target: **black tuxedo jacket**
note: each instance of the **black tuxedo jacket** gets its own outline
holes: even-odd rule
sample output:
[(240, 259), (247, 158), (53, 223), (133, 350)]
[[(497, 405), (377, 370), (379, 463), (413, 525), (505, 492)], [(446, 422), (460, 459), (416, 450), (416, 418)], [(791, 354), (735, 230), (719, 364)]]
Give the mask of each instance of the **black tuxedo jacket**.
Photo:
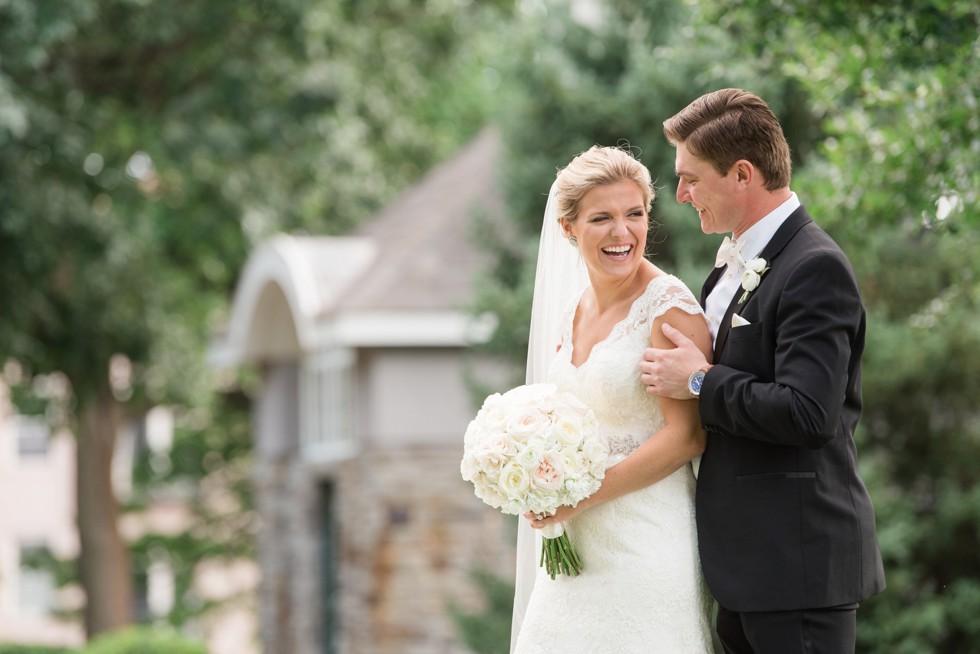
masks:
[[(715, 365), (706, 375), (699, 402), (700, 418), (709, 435), (698, 478), (696, 496), (697, 521), (702, 568), (711, 591), (722, 606), (733, 611), (773, 611), (836, 606), (858, 601), (882, 590), (885, 584), (871, 500), (856, 468), (856, 450), (853, 436), (861, 408), (861, 360), (865, 339), (865, 314), (851, 265), (835, 242), (800, 207), (786, 220), (760, 255), (770, 264), (757, 289), (740, 305), (741, 287), (737, 291), (720, 326), (715, 347)], [(716, 269), (705, 282), (701, 297), (702, 304), (724, 269)], [(731, 328), (731, 314), (737, 313), (752, 324)]]

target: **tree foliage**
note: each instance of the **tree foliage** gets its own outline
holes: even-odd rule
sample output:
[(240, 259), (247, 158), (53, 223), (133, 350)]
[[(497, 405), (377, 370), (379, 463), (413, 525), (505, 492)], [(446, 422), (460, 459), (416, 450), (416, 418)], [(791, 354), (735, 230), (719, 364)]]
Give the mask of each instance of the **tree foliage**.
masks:
[(709, 260), (717, 244), (701, 237), (695, 214), (675, 202), (674, 149), (663, 139), (662, 122), (703, 92), (726, 85), (748, 85), (773, 99), (773, 106), (788, 113), (796, 123), (806, 124), (784, 80), (765, 78), (747, 61), (738, 59), (728, 34), (707, 23), (699, 23), (697, 10), (681, 0), (660, 0), (644, 3), (618, 2), (599, 3), (600, 14), (582, 16), (559, 2), (527, 3), (521, 27), (516, 28), (509, 56), (501, 65), (509, 82), (494, 116), (502, 131), (506, 152), (502, 175), (509, 214), (520, 228), (517, 239), (503, 233), (481, 235), (481, 241), (496, 253), (497, 268), (481, 288), (477, 308), (495, 310), (502, 324), (484, 350), (509, 359), (515, 366), (515, 382), (523, 378), (534, 262), (547, 194), (556, 172), (575, 155), (596, 144), (628, 146), (652, 172), (658, 194), (652, 213), (656, 224), (646, 248), (653, 261), (699, 289), (704, 261)]
[(975, 399), (980, 391), (980, 330), (975, 319), (980, 311), (980, 178), (976, 164), (980, 143), (977, 91), (980, 87), (980, 12), (975, 3), (952, 0), (854, 3), (783, 1), (775, 5), (746, 0), (718, 8), (717, 19), (742, 36), (772, 74), (795, 79), (819, 122), (814, 159), (796, 174), (794, 185), (814, 216), (834, 234), (854, 263), (869, 312), (869, 331), (863, 383), (866, 404), (859, 436), (866, 474), (876, 506), (889, 590), (866, 603), (860, 614), (859, 646), (865, 652), (924, 652), (971, 651), (980, 636), (980, 500), (974, 462), (980, 452), (980, 436)]
[(176, 12), (167, 4), (118, 1), (41, 5), (17, 1), (4, 6), (0, 29), (4, 120), (0, 123), (3, 218), (0, 271), (12, 298), (0, 323), (0, 349), (33, 373), (61, 372), (69, 381), (75, 408), (71, 425), (78, 436), (78, 515), (82, 549), (79, 568), (87, 596), (86, 623), (89, 634), (115, 628), (129, 621), (129, 564), (115, 526), (115, 500), (109, 480), (116, 431), (125, 417), (162, 402), (189, 402), (207, 393), (209, 377), (202, 354), (213, 319), (226, 300), (250, 244), (241, 223), (243, 203), (227, 180), (257, 152), (263, 151), (271, 137), (254, 125), (280, 121), (284, 84), (251, 84), (251, 75), (274, 77), (270, 69), (296, 60), (293, 44), (299, 16), (288, 3), (253, 5), (194, 4)]
[[(27, 379), (55, 374), (67, 380), (71, 401), (67, 419), (79, 438), (79, 523), (82, 545), (80, 569), (87, 596), (86, 625), (91, 635), (129, 621), (129, 563), (119, 537), (109, 473), (118, 425), (160, 403), (177, 407), (178, 428), (196, 435), (178, 441), (177, 458), (212, 455), (200, 443), (232, 437), (218, 419), (229, 412), (214, 396), (216, 382), (203, 357), (209, 336), (226, 318), (231, 293), (251, 246), (277, 231), (346, 232), (484, 123), (482, 99), (490, 87), (478, 75), (484, 50), (494, 47), (487, 20), (509, 10), (509, 2), (472, 4), (444, 1), (380, 3), (274, 0), (167, 3), (155, 0), (84, 0), (58, 4), (13, 0), (0, 4), (0, 271), (4, 289), (0, 319), (0, 356), (15, 361)], [(207, 552), (206, 540), (183, 543), (188, 551)], [(456, 90), (451, 77), (476, 80)], [(172, 466), (178, 475), (205, 466)]]
[(518, 382), (522, 370), (536, 238), (545, 195), (556, 168), (594, 143), (613, 144), (624, 138), (638, 148), (664, 189), (654, 212), (661, 225), (652, 260), (698, 287), (714, 246), (672, 198), (672, 152), (660, 132), (661, 121), (705, 91), (724, 86), (741, 86), (766, 97), (783, 124), (794, 156), (794, 188), (817, 221), (837, 239), (854, 263), (870, 317), (863, 380), (865, 407), (858, 434), (862, 469), (876, 505), (889, 590), (863, 604), (859, 621), (859, 652), (971, 651), (980, 631), (980, 571), (976, 554), (980, 532), (980, 505), (974, 464), (980, 444), (975, 398), (980, 384), (980, 331), (976, 319), (980, 297), (980, 176), (976, 162), (980, 146), (978, 9), (975, 3), (957, 0), (830, 2), (740, 0), (696, 3), (604, 3), (602, 20), (578, 23), (549, 2), (528, 3), (539, 20), (524, 29), (508, 76), (517, 80), (500, 121), (508, 144), (507, 187), (511, 210), (526, 238), (495, 243), (500, 264), (495, 280), (484, 288), (484, 307), (501, 307), (502, 323), (490, 351), (512, 354)]
[(502, 580), (488, 573), (479, 571), (472, 574), (474, 580), (485, 602), (485, 609), (478, 612), (467, 612), (454, 603), (450, 604), (449, 610), (466, 645), (477, 654), (506, 654), (510, 640), (511, 620), (514, 592), (514, 585), (508, 581)]

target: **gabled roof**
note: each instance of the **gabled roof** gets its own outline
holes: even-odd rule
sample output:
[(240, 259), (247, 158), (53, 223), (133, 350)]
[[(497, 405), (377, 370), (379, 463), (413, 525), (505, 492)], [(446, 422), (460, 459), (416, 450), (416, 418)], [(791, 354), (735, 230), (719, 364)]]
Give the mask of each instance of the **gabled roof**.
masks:
[(459, 346), (485, 337), (490, 323), (474, 323), (467, 312), (475, 277), (486, 259), (471, 238), (473, 220), (498, 220), (504, 210), (496, 178), (502, 148), (496, 131), (488, 128), (450, 159), (432, 170), (349, 237), (307, 237), (279, 235), (262, 244), (250, 255), (235, 294), (228, 328), (211, 347), (210, 358), (218, 365), (233, 366), (245, 361), (292, 358), (330, 346)]
[(472, 282), (486, 258), (472, 244), (472, 221), (497, 219), (503, 213), (503, 204), (497, 178), (501, 146), (496, 130), (488, 129), (480, 134), (454, 157), (436, 167), (365, 224), (356, 234), (370, 239), (377, 248), (377, 261), (337, 305), (337, 310), (462, 309), (471, 299)]

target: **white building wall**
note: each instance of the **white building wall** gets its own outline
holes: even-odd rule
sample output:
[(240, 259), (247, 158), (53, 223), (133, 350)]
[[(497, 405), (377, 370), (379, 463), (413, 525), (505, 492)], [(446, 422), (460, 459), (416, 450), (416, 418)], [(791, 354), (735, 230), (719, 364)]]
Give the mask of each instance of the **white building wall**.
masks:
[[(462, 438), (467, 426), (479, 407), (464, 379), (463, 360), (460, 349), (415, 348), (365, 351), (363, 370), (366, 387), (360, 395), (361, 407), (362, 433), (369, 441), (392, 446), (434, 444), (458, 445), (462, 457)], [(481, 363), (479, 378), (485, 380), (492, 375), (487, 373), (488, 361)]]
[(77, 555), (78, 542), (74, 519), (75, 511), (75, 441), (71, 434), (63, 431), (50, 436), (46, 452), (22, 454), (18, 451), (20, 431), (30, 424), (15, 414), (6, 396), (6, 390), (0, 386), (0, 641), (74, 646), (82, 643), (84, 638), (81, 626), (53, 619), (43, 605), (50, 601), (50, 609), (75, 607), (79, 599), (78, 592), (55, 594), (53, 585), (46, 599), (42, 572), (21, 571), (21, 552), (23, 547), (45, 547), (56, 557), (65, 558)]
[[(50, 437), (46, 453), (22, 454), (18, 452), (19, 434), (24, 418), (16, 414), (8, 399), (5, 387), (0, 383), (0, 641), (75, 647), (85, 644), (85, 634), (81, 623), (57, 620), (49, 614), (52, 609), (79, 609), (85, 598), (79, 587), (53, 592), (47, 611), (37, 603), (44, 594), (35, 572), (22, 572), (20, 552), (23, 546), (44, 546), (59, 560), (77, 557), (79, 546), (76, 523), (75, 478), (76, 440), (70, 432), (62, 431)], [(210, 654), (253, 654), (258, 651), (254, 590), (258, 582), (258, 568), (252, 561), (239, 561), (224, 565), (211, 564), (196, 581), (195, 589), (204, 599), (217, 600), (235, 598), (228, 606), (208, 616), (197, 628), (198, 635), (207, 641)], [(123, 516), (120, 527), (125, 536), (135, 538), (150, 530), (160, 533), (178, 533), (191, 525), (189, 507), (184, 503), (163, 502), (142, 513)], [(25, 581), (33, 590), (32, 597), (22, 597)]]

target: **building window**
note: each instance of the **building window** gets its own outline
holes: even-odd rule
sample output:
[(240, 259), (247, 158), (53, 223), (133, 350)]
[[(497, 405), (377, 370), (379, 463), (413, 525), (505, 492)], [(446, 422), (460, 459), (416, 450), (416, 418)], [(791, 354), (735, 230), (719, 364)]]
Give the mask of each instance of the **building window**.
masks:
[(176, 602), (176, 577), (173, 565), (168, 554), (163, 549), (153, 548), (144, 556), (137, 556), (134, 560), (134, 617), (139, 622), (148, 622), (167, 617), (174, 609)]
[(144, 414), (135, 416), (123, 423), (118, 430), (112, 466), (112, 476), (114, 492), (122, 500), (127, 501), (132, 497), (134, 476), (134, 472), (140, 464), (148, 466), (147, 473), (162, 477), (169, 473), (172, 467), (170, 455), (174, 434), (174, 414), (170, 407), (157, 405)]
[(17, 603), (19, 614), (42, 617), (50, 614), (55, 607), (55, 584), (52, 572), (44, 567), (46, 561), (51, 558), (46, 545), (34, 543), (22, 543), (19, 549), (19, 564), (17, 589), (18, 599)]
[(331, 349), (313, 355), (304, 361), (301, 379), (300, 398), (300, 427), (302, 452), (304, 459), (311, 461), (327, 461), (349, 458), (356, 453), (353, 418), (354, 353), (348, 349)]
[(18, 455), (22, 457), (35, 456), (45, 456), (48, 452), (51, 430), (44, 420), (39, 416), (17, 415), (15, 419), (15, 428), (17, 433)]

